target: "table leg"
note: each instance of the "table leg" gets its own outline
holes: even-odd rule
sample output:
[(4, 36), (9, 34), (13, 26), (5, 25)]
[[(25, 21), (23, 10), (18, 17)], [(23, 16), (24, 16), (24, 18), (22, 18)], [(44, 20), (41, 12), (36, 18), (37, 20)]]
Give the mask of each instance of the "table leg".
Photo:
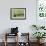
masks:
[(7, 46), (7, 35), (5, 33), (5, 46)]

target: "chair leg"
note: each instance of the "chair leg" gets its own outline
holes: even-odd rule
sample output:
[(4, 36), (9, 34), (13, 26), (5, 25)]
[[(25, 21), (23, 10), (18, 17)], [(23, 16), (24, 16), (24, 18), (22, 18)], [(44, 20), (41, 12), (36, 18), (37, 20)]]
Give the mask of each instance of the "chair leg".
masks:
[(7, 46), (7, 41), (4, 42), (5, 46)]

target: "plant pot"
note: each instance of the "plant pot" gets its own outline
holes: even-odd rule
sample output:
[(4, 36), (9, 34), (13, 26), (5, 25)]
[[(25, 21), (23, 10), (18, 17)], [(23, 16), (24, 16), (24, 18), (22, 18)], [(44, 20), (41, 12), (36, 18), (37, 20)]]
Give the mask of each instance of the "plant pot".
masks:
[(40, 39), (37, 39), (37, 43), (40, 43)]
[(44, 42), (44, 39), (39, 39), (36, 41), (40, 44)]

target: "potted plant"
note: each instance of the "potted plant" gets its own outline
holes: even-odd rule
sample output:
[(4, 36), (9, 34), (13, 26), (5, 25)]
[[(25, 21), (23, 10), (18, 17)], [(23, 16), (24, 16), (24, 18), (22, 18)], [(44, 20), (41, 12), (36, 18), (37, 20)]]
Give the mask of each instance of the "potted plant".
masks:
[(38, 42), (40, 43), (40, 40), (44, 37), (46, 33), (44, 32), (35, 32), (33, 35), (36, 37)]
[(42, 29), (45, 29), (45, 26), (42, 26), (32, 25), (33, 29), (35, 26), (36, 30)]

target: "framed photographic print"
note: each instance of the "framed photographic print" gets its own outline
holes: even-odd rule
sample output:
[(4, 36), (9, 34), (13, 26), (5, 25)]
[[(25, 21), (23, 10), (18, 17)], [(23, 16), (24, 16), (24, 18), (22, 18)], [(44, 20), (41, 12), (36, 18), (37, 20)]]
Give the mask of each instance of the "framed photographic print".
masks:
[(10, 19), (15, 20), (19, 20), (26, 19), (26, 8), (10, 8)]
[(39, 17), (40, 18), (46, 18), (46, 0), (37, 0), (37, 14)]
[(42, 26), (46, 25), (45, 23), (46, 21), (46, 0), (37, 0), (36, 3), (36, 11), (37, 9), (36, 16), (36, 24), (38, 25), (42, 25), (40, 26), (44, 25)]

